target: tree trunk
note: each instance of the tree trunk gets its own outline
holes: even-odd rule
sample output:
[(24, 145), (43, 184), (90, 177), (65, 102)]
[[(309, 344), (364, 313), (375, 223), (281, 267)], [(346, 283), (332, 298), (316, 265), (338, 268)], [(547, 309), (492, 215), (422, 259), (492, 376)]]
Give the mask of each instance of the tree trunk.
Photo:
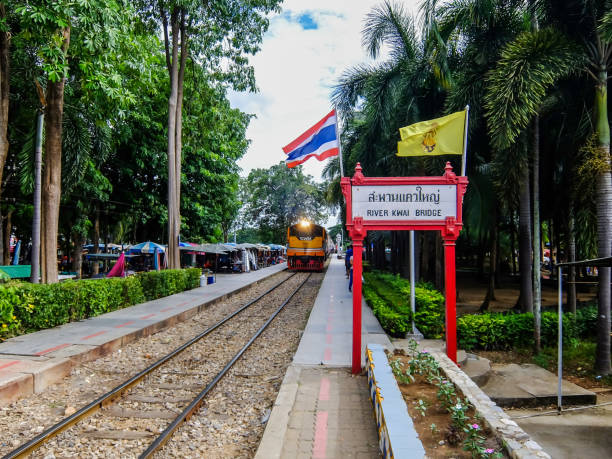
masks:
[(480, 307), (480, 313), (489, 310), (490, 302), (496, 300), (495, 295), (495, 281), (497, 273), (498, 243), (498, 223), (497, 212), (496, 212), (494, 224), (491, 230), (490, 245), (489, 274), (488, 281), (488, 286), (484, 301)]
[[(2, 178), (9, 147), (9, 143), (7, 135), (8, 123), (10, 79), (10, 32), (7, 30), (0, 32), (0, 183), (2, 183)], [(4, 3), (0, 3), (0, 21), (6, 25), (6, 12)]]
[(175, 174), (176, 172), (175, 185), (176, 189), (175, 194), (176, 205), (175, 212), (175, 229), (177, 244), (175, 255), (176, 259), (175, 264), (177, 268), (180, 268), (180, 250), (178, 246), (180, 238), (180, 231), (181, 219), (180, 214), (181, 192), (181, 175), (182, 153), (182, 116), (183, 96), (184, 78), (186, 62), (188, 53), (187, 48), (188, 41), (186, 29), (185, 9), (181, 10), (180, 25), (180, 44), (181, 48), (180, 65), (178, 73), (177, 90), (176, 116), (175, 129)]
[[(61, 168), (62, 146), (62, 126), (65, 80), (63, 76), (58, 82), (48, 81), (46, 98), (47, 106), (45, 112), (45, 156), (44, 175), (42, 193), (42, 223), (44, 227), (42, 238), (44, 249), (40, 254), (45, 261), (43, 271), (43, 283), (58, 283), (57, 249), (60, 199), (61, 199)], [(63, 33), (63, 40), (62, 48), (65, 54), (68, 49), (70, 38), (70, 28), (64, 28)]]
[[(576, 262), (576, 249), (575, 226), (575, 221), (573, 205), (570, 204), (568, 224), (568, 239), (567, 243), (568, 251), (568, 262)], [(575, 314), (577, 301), (576, 292), (576, 268), (570, 265), (568, 273), (568, 284), (567, 290), (569, 311)]]
[(539, 140), (540, 136), (539, 129), (539, 116), (536, 116), (533, 121), (533, 142), (532, 146), (533, 150), (533, 273), (533, 288), (534, 302), (533, 306), (534, 314), (534, 339), (535, 353), (540, 354), (541, 303), (541, 229), (540, 218), (539, 195)]
[(510, 217), (510, 232), (511, 254), (511, 258), (512, 274), (515, 276), (517, 272), (516, 265), (516, 261), (515, 238), (515, 225), (514, 210), (512, 210)]
[(77, 233), (73, 233), (73, 242), (74, 244), (72, 258), (72, 269), (76, 274), (77, 279), (82, 279), (82, 271), (83, 249), (84, 239), (83, 235)]
[(440, 291), (444, 291), (445, 282), (444, 275), (444, 266), (443, 268), (444, 260), (444, 256), (443, 252), (442, 239), (440, 233), (436, 231), (434, 236), (435, 250), (435, 284), (436, 288)]
[(531, 241), (531, 223), (529, 169), (526, 164), (522, 174), (519, 199), (519, 267), (521, 279), (520, 298), (519, 296), (521, 310), (524, 312), (533, 312), (532, 268), (531, 259), (532, 248)]
[(0, 217), (0, 262), (3, 262), (4, 258), (4, 231), (3, 227), (4, 221), (5, 216), (4, 218), (1, 214)]
[(422, 239), (421, 260), (421, 277), (426, 280), (431, 280), (430, 275), (430, 264), (431, 242), (431, 232), (425, 232)]
[[(99, 204), (96, 205), (95, 215), (93, 240), (93, 253), (95, 254), (99, 253), (100, 228), (100, 213)], [(92, 269), (92, 275), (96, 275), (99, 274), (99, 260), (94, 259)], [(105, 250), (108, 254), (108, 247), (105, 247)]]
[(12, 230), (12, 216), (13, 210), (9, 210), (5, 218), (4, 225), (3, 241), (2, 241), (4, 249), (3, 265), (10, 265), (10, 238)]
[(168, 149), (167, 153), (168, 161), (168, 268), (177, 270), (178, 244), (177, 224), (176, 219), (178, 202), (176, 192), (177, 188), (176, 181), (176, 119), (178, 95), (178, 79), (179, 63), (178, 64), (179, 25), (178, 10), (174, 9), (171, 15), (172, 43), (172, 57), (169, 68), (171, 89), (168, 104)]
[[(607, 72), (604, 70), (599, 73), (599, 79), (596, 89), (596, 116), (599, 146), (602, 156), (608, 165), (607, 169), (599, 174), (597, 181), (596, 203), (597, 209), (598, 257), (610, 257), (612, 253), (611, 241), (612, 237), (612, 178), (610, 168), (610, 133), (607, 110)], [(597, 331), (597, 340), (595, 369), (599, 374), (606, 375), (611, 373), (610, 336), (611, 288), (610, 290), (611, 272), (611, 267), (602, 267), (598, 268), (599, 278), (598, 312)]]

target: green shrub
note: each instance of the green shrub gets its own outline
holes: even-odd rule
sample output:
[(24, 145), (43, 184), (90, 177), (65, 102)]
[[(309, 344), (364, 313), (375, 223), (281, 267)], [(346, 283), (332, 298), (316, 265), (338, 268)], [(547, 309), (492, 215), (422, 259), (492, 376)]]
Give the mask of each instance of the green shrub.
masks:
[[(530, 313), (505, 314), (499, 313), (486, 313), (484, 314), (470, 314), (462, 316), (457, 319), (457, 329), (459, 346), (466, 349), (500, 350), (514, 348), (524, 348), (533, 346), (534, 315)], [(563, 337), (564, 343), (569, 343), (573, 340), (589, 338), (595, 329), (593, 324), (597, 314), (597, 307), (592, 305), (581, 309), (575, 315), (567, 312), (563, 316)], [(543, 347), (556, 345), (558, 336), (558, 314), (554, 312), (544, 312), (541, 316), (541, 343)]]
[[(457, 319), (457, 330), (459, 346), (465, 349), (476, 349), (497, 350), (532, 347), (534, 343), (533, 339), (534, 319), (533, 314), (503, 313), (466, 314)], [(409, 304), (410, 292), (410, 282), (396, 275), (373, 270), (364, 274), (365, 282), (363, 286), (364, 297), (385, 331), (395, 337), (403, 336), (411, 325), (411, 312)], [(417, 283), (415, 290), (416, 303), (415, 324), (426, 338), (441, 338), (445, 331), (445, 297), (429, 283)], [(575, 314), (565, 313), (563, 317), (563, 337), (565, 344), (577, 339), (591, 338), (596, 329), (597, 315), (597, 305), (590, 305), (578, 310)], [(558, 332), (558, 316), (556, 312), (544, 312), (541, 316), (541, 343), (543, 347), (556, 345)]]
[(145, 273), (127, 278), (110, 278), (91, 280), (71, 280), (53, 284), (32, 284), (25, 282), (11, 282), (0, 286), (0, 339), (24, 332), (49, 328), (69, 322), (83, 319), (190, 289), (199, 285), (200, 269), (172, 270)]
[(8, 284), (2, 287), (2, 291), (0, 291), (0, 340), (16, 333), (20, 327), (20, 322), (15, 312), (14, 305), (17, 304), (19, 299), (17, 290), (12, 284)]
[[(377, 314), (372, 306), (374, 313), (384, 330), (393, 336), (399, 336), (410, 328), (412, 321), (410, 303), (410, 284), (407, 280), (395, 275), (378, 271), (364, 273), (365, 282), (364, 287), (364, 295), (368, 304), (372, 305), (365, 293), (367, 289), (376, 293), (378, 298), (387, 306), (384, 310), (385, 320), (381, 319), (382, 312)], [(415, 326), (428, 338), (440, 338), (444, 332), (444, 296), (427, 283), (418, 283), (415, 288), (416, 311), (415, 316)], [(392, 324), (393, 332), (391, 326), (385, 324)]]
[(408, 329), (408, 322), (405, 316), (395, 311), (388, 307), (386, 301), (380, 297), (375, 290), (364, 285), (364, 297), (366, 301), (372, 309), (375, 316), (378, 320), (385, 332), (395, 337), (403, 337)]
[(188, 268), (190, 269), (154, 271), (143, 273), (136, 276), (140, 283), (147, 301), (163, 297), (197, 287), (199, 286), (199, 281), (201, 273), (200, 269), (196, 268)]
[(124, 279), (122, 283), (122, 295), (123, 301), (121, 305), (121, 308), (127, 307), (132, 305), (146, 302), (146, 297), (143, 290), (141, 283), (136, 276), (131, 276)]

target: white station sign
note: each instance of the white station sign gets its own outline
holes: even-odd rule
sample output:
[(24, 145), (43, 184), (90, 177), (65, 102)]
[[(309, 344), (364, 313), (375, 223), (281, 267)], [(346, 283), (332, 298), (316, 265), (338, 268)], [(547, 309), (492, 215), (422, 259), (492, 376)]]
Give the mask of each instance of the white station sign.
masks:
[(457, 185), (385, 185), (383, 186), (352, 186), (352, 217), (362, 217), (364, 221), (372, 220), (385, 221), (409, 220), (414, 221), (443, 221), (448, 217), (457, 217)]

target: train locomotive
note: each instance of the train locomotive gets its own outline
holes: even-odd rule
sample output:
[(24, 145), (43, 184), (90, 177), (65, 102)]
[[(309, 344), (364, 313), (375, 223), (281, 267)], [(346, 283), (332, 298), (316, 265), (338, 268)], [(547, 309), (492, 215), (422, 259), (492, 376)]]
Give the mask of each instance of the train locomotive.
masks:
[(289, 227), (287, 231), (287, 261), (289, 270), (298, 271), (322, 271), (328, 254), (328, 236), (325, 228), (304, 220)]

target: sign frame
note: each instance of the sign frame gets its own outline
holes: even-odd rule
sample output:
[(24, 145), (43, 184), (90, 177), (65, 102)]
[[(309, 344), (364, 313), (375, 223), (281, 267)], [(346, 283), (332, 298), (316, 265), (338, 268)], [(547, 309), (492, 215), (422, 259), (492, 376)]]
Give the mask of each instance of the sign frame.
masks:
[[(357, 163), (353, 177), (341, 177), (341, 189), (346, 201), (346, 226), (353, 243), (353, 337), (352, 370), (353, 374), (361, 373), (361, 334), (362, 274), (362, 257), (363, 241), (369, 231), (396, 230), (440, 231), (444, 244), (445, 268), (445, 287), (446, 309), (445, 319), (446, 333), (446, 353), (453, 362), (457, 363), (456, 314), (456, 282), (455, 259), (455, 243), (463, 226), (462, 213), (463, 199), (469, 182), (467, 176), (458, 176), (453, 172), (451, 164), (447, 162), (443, 176), (415, 177), (364, 177), (361, 165)], [(379, 220), (365, 219), (361, 216), (353, 216), (352, 187), (357, 186), (394, 186), (397, 185), (451, 185), (456, 187), (456, 216), (433, 220), (412, 220), (408, 219), (388, 220)]]

